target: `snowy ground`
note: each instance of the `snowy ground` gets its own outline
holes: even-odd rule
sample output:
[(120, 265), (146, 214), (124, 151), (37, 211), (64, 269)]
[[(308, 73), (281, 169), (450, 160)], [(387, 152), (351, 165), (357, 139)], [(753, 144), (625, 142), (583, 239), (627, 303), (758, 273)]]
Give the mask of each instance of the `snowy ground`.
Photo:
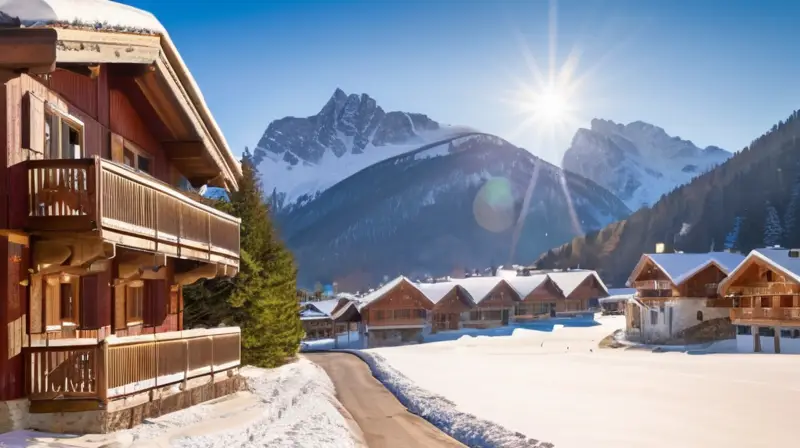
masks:
[(347, 421), (339, 410), (341, 406), (336, 399), (333, 385), (323, 370), (306, 359), (275, 369), (269, 370), (246, 367), (242, 369), (242, 375), (246, 377), (250, 391), (239, 393), (157, 418), (135, 428), (106, 435), (91, 435), (80, 437), (49, 437), (45, 434), (20, 432), (0, 434), (0, 446), (17, 447), (29, 446), (40, 447), (100, 447), (113, 443), (115, 448), (134, 447), (185, 447), (190, 448), (213, 447), (320, 447), (348, 448), (357, 446)]
[(554, 443), (558, 448), (616, 448), (792, 446), (795, 412), (800, 399), (800, 356), (720, 353), (709, 353), (726, 345), (722, 344), (703, 350), (653, 352), (649, 350), (597, 349), (597, 342), (625, 324), (622, 316), (597, 317), (600, 325), (578, 327), (556, 326), (547, 331), (517, 328), (508, 336), (465, 336), (450, 341), (402, 347), (373, 349), (365, 352), (380, 355), (393, 367), (425, 391), (440, 395), (454, 403), (458, 411), (491, 421), (532, 438)]

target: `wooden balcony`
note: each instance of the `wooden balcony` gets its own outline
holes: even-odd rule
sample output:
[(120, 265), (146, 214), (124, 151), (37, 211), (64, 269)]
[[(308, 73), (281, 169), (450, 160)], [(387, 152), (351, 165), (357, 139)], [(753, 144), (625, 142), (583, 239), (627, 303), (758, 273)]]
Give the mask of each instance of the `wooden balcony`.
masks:
[(766, 283), (751, 284), (746, 286), (731, 286), (727, 292), (728, 295), (749, 296), (789, 295), (800, 294), (800, 284), (787, 282), (778, 282)]
[(238, 267), (240, 246), (240, 220), (190, 198), (165, 183), (123, 165), (96, 157), (91, 159), (71, 159), (27, 161), (24, 168), (27, 187), (27, 199), (23, 210), (18, 210), (19, 227), (34, 232), (96, 232), (105, 240), (136, 249), (156, 252)]
[(789, 321), (800, 320), (800, 308), (790, 307), (783, 307), (779, 308), (730, 308), (730, 317), (732, 321), (741, 320), (760, 320), (783, 321)]
[(633, 287), (638, 290), (672, 290), (673, 286), (671, 282), (664, 280), (644, 280), (640, 281), (635, 281)]
[(69, 400), (83, 400), (96, 401), (99, 407), (103, 407), (109, 400), (231, 369), (240, 365), (240, 329), (236, 327), (193, 330), (117, 338), (112, 336), (99, 343), (91, 339), (68, 339), (51, 341), (48, 346), (23, 347), (25, 367), (26, 392), (32, 403), (38, 401), (61, 401), (67, 406)]

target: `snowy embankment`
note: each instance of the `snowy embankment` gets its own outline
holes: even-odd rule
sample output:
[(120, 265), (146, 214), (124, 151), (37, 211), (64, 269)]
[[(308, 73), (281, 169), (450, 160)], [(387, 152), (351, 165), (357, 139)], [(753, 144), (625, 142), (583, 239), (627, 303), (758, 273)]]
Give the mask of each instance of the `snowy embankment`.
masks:
[(322, 369), (309, 361), (302, 358), (297, 361), (276, 369), (242, 368), (241, 373), (247, 380), (248, 390), (146, 421), (138, 427), (106, 435), (68, 436), (57, 436), (32, 432), (20, 432), (0, 435), (0, 446), (73, 447), (98, 448), (112, 444), (117, 448), (150, 446), (199, 448), (206, 447), (268, 447), (351, 448), (363, 446), (359, 429), (335, 397), (335, 390), (331, 381)]
[(352, 350), (342, 350), (357, 356), (368, 364), (374, 376), (411, 412), (424, 418), (453, 438), (472, 448), (521, 448), (526, 447), (547, 448), (555, 445), (529, 438), (522, 434), (511, 431), (497, 424), (457, 410), (456, 404), (439, 395), (424, 390), (389, 365), (383, 357), (374, 353)]

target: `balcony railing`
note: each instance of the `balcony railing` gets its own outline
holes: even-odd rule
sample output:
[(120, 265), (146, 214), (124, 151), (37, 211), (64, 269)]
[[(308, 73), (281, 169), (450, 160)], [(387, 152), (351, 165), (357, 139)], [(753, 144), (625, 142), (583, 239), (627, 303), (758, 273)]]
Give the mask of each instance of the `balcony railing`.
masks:
[(83, 231), (106, 230), (130, 237), (124, 245), (132, 245), (136, 248), (163, 252), (170, 254), (180, 252), (193, 258), (207, 259), (238, 267), (240, 246), (239, 235), (240, 220), (190, 198), (165, 183), (120, 164), (96, 157), (91, 159), (72, 159), (26, 161), (27, 202), (20, 225), (25, 229), (39, 231)]
[(800, 294), (800, 285), (795, 283), (785, 282), (773, 282), (771, 283), (762, 283), (745, 286), (733, 286), (728, 288), (727, 295), (752, 296), (786, 295)]
[(671, 290), (673, 286), (671, 282), (664, 280), (643, 280), (639, 281), (634, 281), (634, 288), (638, 290)]
[(800, 320), (800, 308), (788, 307), (781, 308), (730, 308), (730, 320), (749, 319), (789, 320)]
[(154, 388), (182, 382), (192, 378), (230, 369), (240, 365), (240, 329), (236, 327), (201, 330), (192, 330), (117, 338), (112, 336), (99, 343), (93, 340), (51, 340), (49, 346), (24, 347), (26, 391), (30, 400), (96, 399), (101, 402)]

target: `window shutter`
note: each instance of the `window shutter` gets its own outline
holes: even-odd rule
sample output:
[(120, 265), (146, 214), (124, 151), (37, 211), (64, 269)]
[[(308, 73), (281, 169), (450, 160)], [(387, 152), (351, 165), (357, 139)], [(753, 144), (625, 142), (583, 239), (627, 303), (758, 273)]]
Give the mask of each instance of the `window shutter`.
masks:
[(60, 309), (60, 284), (56, 281), (51, 284), (45, 280), (45, 302), (46, 325), (49, 326), (61, 326)]
[(95, 330), (110, 325), (111, 301), (111, 292), (108, 282), (108, 272), (102, 272), (96, 275), (85, 276), (81, 277), (80, 296), (80, 303), (79, 307), (80, 315), (80, 328), (87, 330)]
[(44, 313), (45, 309), (44, 305), (43, 288), (43, 279), (41, 275), (30, 275), (30, 282), (29, 312), (28, 317), (28, 334), (40, 334), (45, 332), (44, 317)]
[(165, 320), (167, 312), (167, 305), (168, 295), (167, 284), (165, 280), (151, 280), (145, 281), (144, 314), (144, 319), (145, 326), (152, 327), (161, 325)]
[(168, 314), (177, 314), (179, 310), (178, 305), (180, 290), (178, 285), (170, 286), (169, 301), (169, 307)]
[(111, 152), (111, 160), (118, 163), (124, 163), (124, 141), (123, 137), (115, 133), (111, 133), (111, 146), (110, 144)]
[(124, 285), (120, 286), (114, 286), (114, 330), (122, 330), (127, 329), (126, 314), (125, 289), (127, 288)]
[(45, 130), (45, 112), (44, 101), (28, 91), (23, 99), (22, 108), (22, 122), (23, 126), (22, 135), (22, 147), (31, 150), (40, 154), (44, 154)]

